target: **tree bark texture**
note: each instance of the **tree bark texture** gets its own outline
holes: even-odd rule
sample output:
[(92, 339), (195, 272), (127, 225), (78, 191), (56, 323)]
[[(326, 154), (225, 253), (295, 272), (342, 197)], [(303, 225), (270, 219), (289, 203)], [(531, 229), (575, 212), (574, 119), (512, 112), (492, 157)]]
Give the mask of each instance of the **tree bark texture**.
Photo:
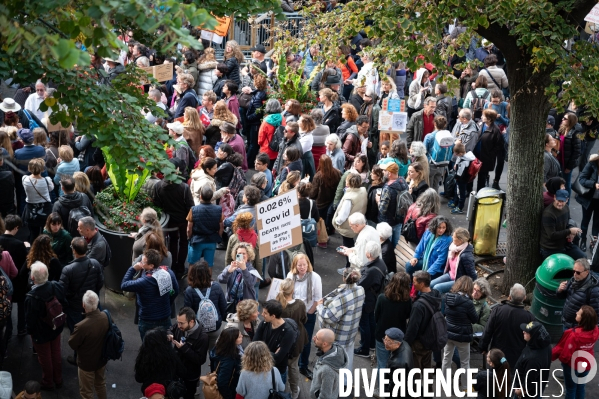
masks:
[[(534, 74), (526, 57), (522, 55), (521, 62), (508, 64), (508, 79), (510, 83), (511, 103), (508, 166), (507, 211), (508, 230), (507, 239), (507, 258), (503, 290), (506, 294), (514, 283), (526, 284), (532, 279), (537, 268), (540, 264), (539, 243), (542, 211), (543, 173), (543, 158), (546, 118), (550, 108), (549, 99), (545, 94), (545, 88), (549, 86), (551, 71), (545, 70)], [(533, 289), (528, 285), (527, 290)]]

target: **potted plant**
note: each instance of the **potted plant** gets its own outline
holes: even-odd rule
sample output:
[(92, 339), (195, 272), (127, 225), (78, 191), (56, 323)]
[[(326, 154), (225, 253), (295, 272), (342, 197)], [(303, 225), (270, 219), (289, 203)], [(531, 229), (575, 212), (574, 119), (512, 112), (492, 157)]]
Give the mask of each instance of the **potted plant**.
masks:
[(285, 52), (280, 53), (276, 74), (276, 80), (273, 84), (273, 88), (268, 97), (278, 99), (281, 104), (290, 99), (295, 99), (302, 105), (302, 112), (308, 112), (319, 105), (317, 95), (311, 89), (311, 84), (320, 69), (319, 65), (315, 67), (310, 75), (307, 79), (303, 79), (303, 72), (306, 62), (304, 58), (297, 69), (288, 67)]

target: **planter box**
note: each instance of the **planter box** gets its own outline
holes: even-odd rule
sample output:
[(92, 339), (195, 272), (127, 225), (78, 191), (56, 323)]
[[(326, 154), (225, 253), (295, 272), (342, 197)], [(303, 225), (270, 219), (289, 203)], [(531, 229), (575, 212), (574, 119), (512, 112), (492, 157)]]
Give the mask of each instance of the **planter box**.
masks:
[[(107, 229), (95, 216), (96, 225), (98, 229), (104, 237), (110, 247), (112, 255), (110, 263), (104, 270), (105, 287), (110, 290), (118, 293), (122, 293), (121, 284), (123, 278), (128, 268), (132, 266), (132, 248), (135, 240), (128, 234)], [(161, 226), (165, 228), (169, 219), (169, 215), (163, 212), (160, 220)]]

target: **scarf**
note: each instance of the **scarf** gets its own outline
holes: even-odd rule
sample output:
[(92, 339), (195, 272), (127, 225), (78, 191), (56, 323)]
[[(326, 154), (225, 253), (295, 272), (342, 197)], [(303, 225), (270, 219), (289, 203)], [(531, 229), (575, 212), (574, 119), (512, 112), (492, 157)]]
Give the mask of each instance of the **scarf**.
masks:
[(140, 229), (139, 231), (134, 238), (135, 240), (139, 240), (140, 239), (148, 233), (152, 231), (153, 231), (153, 226), (149, 225), (143, 225)]
[(592, 283), (591, 275), (590, 272), (586, 279), (582, 280), (583, 281), (578, 281), (573, 278), (572, 277), (572, 281), (571, 286), (574, 291), (577, 291), (582, 289), (586, 290)]
[(240, 242), (250, 243), (253, 247), (256, 247), (257, 239), (257, 235), (254, 229), (237, 229), (236, 233), (238, 237)]
[(303, 282), (307, 280), (307, 299), (306, 303), (312, 306), (312, 292), (313, 288), (312, 283), (312, 272), (307, 272), (304, 276), (304, 277), (300, 279), (297, 274), (294, 274), (294, 283), (297, 282)]
[(170, 275), (166, 270), (166, 267), (162, 266), (157, 269), (151, 272), (151, 277), (155, 278), (158, 284), (159, 292), (160, 296), (161, 296), (172, 291), (172, 281)]
[(435, 235), (432, 239), (429, 240), (425, 248), (424, 256), (422, 262), (423, 266), (422, 270), (427, 272), (429, 264), (428, 263), (430, 255), (435, 244), (438, 239), (439, 238)]
[(448, 257), (444, 273), (446, 273), (449, 271), (451, 279), (455, 280), (457, 273), (457, 268), (459, 261), (460, 256), (464, 249), (466, 249), (468, 245), (468, 242), (464, 243), (460, 246), (456, 246), (452, 241), (449, 248)]
[(244, 284), (243, 277), (241, 271), (236, 270), (234, 275), (233, 284), (230, 291), (228, 293), (228, 299), (236, 304), (243, 299), (244, 289)]

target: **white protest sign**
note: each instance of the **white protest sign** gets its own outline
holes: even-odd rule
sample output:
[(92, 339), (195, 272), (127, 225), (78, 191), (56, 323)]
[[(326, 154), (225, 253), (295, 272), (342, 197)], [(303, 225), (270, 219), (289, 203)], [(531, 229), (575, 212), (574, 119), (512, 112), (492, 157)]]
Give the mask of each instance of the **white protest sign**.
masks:
[(597, 24), (599, 24), (599, 4), (598, 4), (593, 7), (593, 9), (587, 15), (584, 19), (586, 21), (591, 22)]
[(301, 222), (298, 199), (296, 190), (292, 190), (278, 196), (262, 202), (256, 205), (256, 211), (258, 227), (258, 236), (260, 248), (260, 257), (264, 258), (287, 248), (301, 244), (302, 240)]

